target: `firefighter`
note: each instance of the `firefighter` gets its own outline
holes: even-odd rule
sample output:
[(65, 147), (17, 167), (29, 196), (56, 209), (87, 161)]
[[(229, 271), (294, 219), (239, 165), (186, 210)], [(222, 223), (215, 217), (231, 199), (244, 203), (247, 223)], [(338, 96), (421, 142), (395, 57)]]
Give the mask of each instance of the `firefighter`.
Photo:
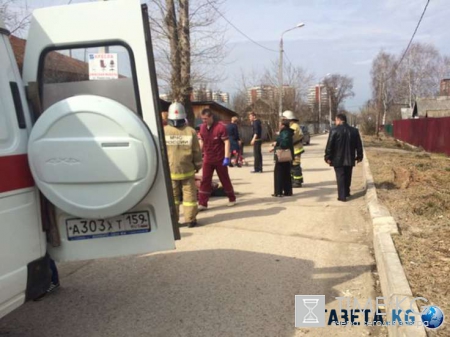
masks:
[(298, 119), (291, 110), (287, 110), (283, 112), (283, 119), (289, 120), (290, 124), (290, 128), (294, 131), (293, 137), (294, 157), (292, 163), (291, 169), (292, 185), (294, 187), (302, 187), (303, 182), (303, 178), (301, 166), (301, 155), (304, 151), (303, 146), (303, 133), (298, 123)]
[(194, 227), (198, 224), (196, 218), (198, 212), (197, 195), (197, 189), (195, 183), (195, 174), (202, 166), (202, 157), (198, 138), (195, 130), (186, 124), (186, 115), (184, 107), (181, 103), (175, 102), (169, 106), (167, 121), (168, 123), (164, 128), (164, 130), (171, 176), (174, 197), (177, 213), (179, 219), (179, 207), (182, 196), (185, 221), (189, 228)]

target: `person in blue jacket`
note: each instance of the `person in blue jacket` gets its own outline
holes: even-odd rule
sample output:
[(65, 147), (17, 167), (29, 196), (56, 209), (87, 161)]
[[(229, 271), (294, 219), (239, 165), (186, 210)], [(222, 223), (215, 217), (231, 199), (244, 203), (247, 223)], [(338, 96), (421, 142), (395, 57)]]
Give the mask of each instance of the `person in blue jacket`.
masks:
[(231, 164), (230, 163), (231, 168), (235, 163), (237, 167), (241, 167), (241, 161), (240, 157), (241, 149), (241, 143), (237, 122), (238, 124), (238, 117), (234, 116), (231, 120), (231, 123), (226, 126), (230, 142)]

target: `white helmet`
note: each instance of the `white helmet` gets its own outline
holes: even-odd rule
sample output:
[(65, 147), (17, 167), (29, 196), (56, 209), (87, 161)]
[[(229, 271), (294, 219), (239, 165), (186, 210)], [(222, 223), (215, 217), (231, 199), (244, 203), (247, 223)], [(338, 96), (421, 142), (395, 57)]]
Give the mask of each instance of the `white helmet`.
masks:
[(292, 111), (288, 110), (287, 110), (282, 113), (283, 118), (289, 120), (298, 120), (298, 119), (294, 114)]
[(173, 102), (170, 106), (168, 110), (168, 115), (167, 120), (168, 118), (168, 123), (173, 126), (178, 127), (185, 125), (186, 115), (185, 109), (183, 105), (184, 104), (182, 104), (178, 102)]

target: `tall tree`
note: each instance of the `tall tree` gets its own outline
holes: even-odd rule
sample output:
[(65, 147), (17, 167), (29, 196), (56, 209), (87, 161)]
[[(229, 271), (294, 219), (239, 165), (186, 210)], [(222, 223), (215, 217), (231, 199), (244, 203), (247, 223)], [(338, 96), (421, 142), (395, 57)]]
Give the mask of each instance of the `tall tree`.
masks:
[(189, 3), (189, 0), (179, 0), (179, 23), (180, 67), (180, 97), (177, 99), (184, 104), (187, 113), (187, 117), (193, 126), (195, 117), (193, 113), (190, 97), (192, 91), (191, 80), (191, 56), (190, 33)]
[(12, 34), (22, 36), (24, 32), (28, 26), (30, 17), (30, 13), (28, 8), (19, 6), (19, 1), (15, 0), (0, 0), (0, 18), (4, 21), (6, 26)]
[[(149, 7), (153, 10), (149, 10), (153, 39), (155, 50), (159, 84), (162, 89), (170, 94), (172, 100), (184, 103), (190, 124), (195, 120), (190, 100), (192, 88), (195, 84), (210, 82), (218, 79), (217, 74), (213, 69), (218, 69), (217, 64), (221, 62), (225, 56), (224, 32), (217, 24), (217, 15), (214, 10), (221, 4), (222, 0), (149, 0)], [(216, 68), (208, 68), (209, 63), (214, 63)]]
[(171, 70), (170, 85), (172, 90), (171, 95), (174, 100), (178, 100), (181, 95), (181, 64), (180, 47), (179, 49), (180, 42), (178, 34), (178, 24), (176, 15), (175, 0), (166, 0), (166, 6), (165, 23), (170, 43), (170, 58)]
[(347, 76), (338, 74), (332, 74), (324, 79), (323, 83), (326, 88), (329, 98), (331, 104), (332, 119), (334, 119), (340, 109), (343, 108), (343, 104), (347, 98), (354, 97), (353, 86), (353, 79)]
[(393, 104), (396, 96), (396, 73), (395, 71), (397, 63), (395, 56), (382, 51), (380, 51), (372, 63), (371, 75), (372, 79), (372, 94), (379, 107), (380, 123), (385, 124), (387, 115)]
[(399, 98), (412, 107), (415, 100), (419, 97), (434, 97), (439, 91), (439, 85), (441, 77), (443, 60), (436, 48), (433, 45), (425, 43), (413, 43), (410, 47), (402, 63), (398, 68), (397, 75), (397, 93)]

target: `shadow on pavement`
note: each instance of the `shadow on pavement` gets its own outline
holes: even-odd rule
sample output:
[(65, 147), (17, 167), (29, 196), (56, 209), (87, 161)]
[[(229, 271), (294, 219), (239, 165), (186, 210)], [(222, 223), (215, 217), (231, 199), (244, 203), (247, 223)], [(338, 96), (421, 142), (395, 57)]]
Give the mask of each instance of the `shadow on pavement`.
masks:
[(303, 172), (318, 172), (329, 171), (329, 168), (326, 168), (322, 169), (302, 169)]
[(337, 186), (335, 180), (330, 180), (328, 181), (324, 181), (316, 183), (304, 183), (302, 188), (313, 188), (327, 186)]
[(158, 336), (162, 337), (171, 336), (268, 336), (291, 337), (299, 333), (294, 327), (294, 295), (325, 294), (327, 301), (333, 301), (335, 296), (344, 296), (341, 292), (332, 288), (373, 269), (371, 265), (362, 265), (325, 268), (316, 268), (312, 261), (270, 254), (228, 250), (210, 250), (157, 254), (139, 257), (98, 260), (67, 278), (62, 279), (62, 285), (58, 292), (50, 295), (40, 302), (31, 302), (0, 320), (0, 335), (33, 337), (52, 336), (78, 337), (83, 336)]
[[(233, 220), (249, 218), (255, 218), (255, 210), (250, 210), (246, 211), (240, 211), (229, 213), (216, 214), (208, 217), (207, 214), (208, 211), (202, 212), (199, 218), (198, 223), (199, 221), (199, 226), (203, 226), (220, 223), (221, 222), (228, 222)], [(259, 217), (263, 217), (277, 214), (286, 209), (283, 207), (272, 207), (270, 208), (266, 208), (258, 211), (257, 216)], [(235, 209), (239, 204), (239, 203), (232, 208)], [(246, 203), (247, 206), (251, 203)], [(218, 208), (213, 209), (217, 210)]]

